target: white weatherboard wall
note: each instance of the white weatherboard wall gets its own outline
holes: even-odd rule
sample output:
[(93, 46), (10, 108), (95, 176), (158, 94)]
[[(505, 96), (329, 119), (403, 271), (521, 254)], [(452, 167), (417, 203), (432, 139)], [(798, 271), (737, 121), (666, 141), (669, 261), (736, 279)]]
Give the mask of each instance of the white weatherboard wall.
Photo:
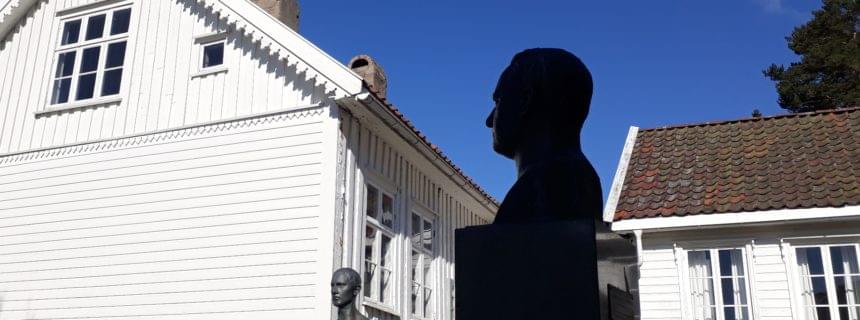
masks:
[[(296, 65), (275, 58), (251, 39), (228, 27), (226, 23), (194, 0), (97, 1), (93, 0), (41, 0), (19, 22), (16, 28), (0, 41), (0, 154), (22, 151), (115, 137), (268, 112), (286, 107), (308, 105), (326, 100), (325, 89), (297, 69)], [(104, 3), (111, 4), (131, 3), (132, 14), (120, 101), (61, 112), (35, 115), (49, 107), (51, 76), (56, 57), (55, 51), (61, 29), (60, 18), (78, 13), (77, 6), (94, 4), (82, 10), (96, 10)], [(225, 51), (225, 65), (228, 71), (201, 77), (192, 77), (198, 70), (200, 59), (194, 37), (227, 31), (227, 45)]]
[(334, 186), (332, 152), (324, 141), (336, 135), (336, 122), (329, 114), (330, 109), (320, 107), (108, 141), (0, 157), (0, 319), (87, 319), (91, 318), (152, 319), (323, 319), (329, 317), (328, 280), (332, 269), (333, 221), (330, 213), (335, 197), (324, 195)]
[(713, 227), (686, 231), (645, 232), (643, 236), (643, 251), (641, 256), (639, 287), (640, 291), (641, 319), (688, 319), (685, 315), (691, 306), (686, 293), (687, 279), (684, 275), (688, 267), (686, 256), (688, 250), (715, 248), (743, 248), (750, 286), (753, 319), (781, 320), (796, 319), (793, 305), (801, 294), (791, 290), (795, 277), (790, 257), (795, 245), (811, 245), (833, 243), (860, 243), (860, 223), (855, 219), (838, 222), (833, 222), (825, 220), (798, 222), (784, 224)]
[(435, 225), (433, 267), (433, 318), (444, 320), (453, 319), (451, 312), (454, 271), (454, 230), (468, 226), (486, 224), (492, 221), (496, 208), (488, 208), (456, 184), (426, 158), (420, 155), (412, 144), (382, 124), (364, 109), (360, 109), (361, 115), (351, 114), (345, 110), (340, 113), (341, 120), (342, 148), (346, 155), (344, 163), (345, 177), (346, 204), (349, 214), (343, 229), (342, 243), (345, 249), (342, 255), (343, 265), (359, 270), (363, 267), (364, 203), (362, 196), (365, 181), (369, 181), (394, 194), (397, 218), (394, 237), (396, 287), (399, 294), (395, 299), (394, 310), (378, 311), (373, 304), (365, 309), (370, 316), (380, 319), (411, 319), (408, 303), (411, 285), (409, 265), (410, 247), (408, 232), (408, 218), (413, 210), (431, 216)]

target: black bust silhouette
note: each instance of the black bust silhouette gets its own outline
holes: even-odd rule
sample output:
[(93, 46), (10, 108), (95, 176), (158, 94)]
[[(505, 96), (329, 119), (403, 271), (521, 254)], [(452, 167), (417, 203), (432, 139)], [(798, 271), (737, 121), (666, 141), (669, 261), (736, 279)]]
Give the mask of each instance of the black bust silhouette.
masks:
[(367, 320), (368, 318), (359, 313), (355, 305), (357, 296), (361, 291), (361, 279), (358, 272), (349, 268), (342, 268), (335, 271), (332, 276), (331, 285), (332, 302), (334, 306), (338, 308), (338, 320)]
[(590, 218), (598, 217), (602, 211), (602, 194), (598, 175), (581, 150), (580, 133), (589, 110), (593, 87), (591, 74), (581, 60), (571, 53), (561, 49), (549, 49), (540, 48), (526, 50), (517, 54), (501, 75), (493, 96), (495, 107), (485, 122), (492, 129), (494, 150), (498, 153), (515, 161), (518, 171), (518, 179), (506, 196), (497, 213), (494, 224), (544, 222)]

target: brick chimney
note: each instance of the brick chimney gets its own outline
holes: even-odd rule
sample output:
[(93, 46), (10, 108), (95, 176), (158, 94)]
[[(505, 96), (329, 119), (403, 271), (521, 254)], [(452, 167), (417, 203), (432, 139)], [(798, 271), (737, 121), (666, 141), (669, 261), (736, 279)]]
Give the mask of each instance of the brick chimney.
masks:
[(251, 0), (273, 16), (292, 29), (297, 32), (299, 31), (299, 19), (300, 9), (297, 0)]
[(365, 80), (371, 90), (375, 91), (380, 97), (385, 98), (387, 91), (387, 77), (382, 67), (377, 62), (367, 55), (360, 55), (351, 59), (348, 65), (350, 68)]

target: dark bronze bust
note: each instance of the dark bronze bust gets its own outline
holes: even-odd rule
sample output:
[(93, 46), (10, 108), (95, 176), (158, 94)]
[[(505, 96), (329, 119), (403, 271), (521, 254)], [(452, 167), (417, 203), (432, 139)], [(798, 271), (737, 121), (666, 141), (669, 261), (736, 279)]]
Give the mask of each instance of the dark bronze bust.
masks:
[(591, 74), (578, 57), (565, 50), (540, 48), (526, 50), (517, 54), (502, 74), (493, 95), (495, 107), (485, 122), (492, 129), (494, 150), (498, 153), (515, 161), (518, 171), (518, 179), (506, 196), (499, 209), (494, 224), (526, 223), (593, 218), (598, 217), (602, 211), (602, 194), (598, 175), (581, 150), (580, 133), (589, 110), (593, 87)]
[(338, 320), (367, 320), (368, 318), (364, 316), (357, 310), (355, 305), (357, 296), (361, 291), (361, 279), (358, 272), (349, 268), (341, 268), (334, 272), (332, 276), (331, 285), (332, 302), (334, 306), (338, 308)]

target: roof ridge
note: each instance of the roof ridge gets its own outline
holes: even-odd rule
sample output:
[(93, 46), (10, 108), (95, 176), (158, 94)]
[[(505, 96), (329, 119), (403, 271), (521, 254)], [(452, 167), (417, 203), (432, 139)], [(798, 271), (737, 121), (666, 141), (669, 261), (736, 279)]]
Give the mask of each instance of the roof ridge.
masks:
[(641, 132), (649, 131), (647, 132), (656, 131), (669, 130), (694, 127), (724, 125), (729, 124), (776, 119), (809, 116), (823, 114), (834, 114), (850, 112), (860, 111), (860, 107), (850, 107), (848, 108), (829, 109), (797, 113), (792, 113), (763, 117), (751, 117), (728, 120), (712, 121), (714, 122), (709, 121), (698, 123), (673, 125), (658, 127), (643, 129), (638, 130)]

